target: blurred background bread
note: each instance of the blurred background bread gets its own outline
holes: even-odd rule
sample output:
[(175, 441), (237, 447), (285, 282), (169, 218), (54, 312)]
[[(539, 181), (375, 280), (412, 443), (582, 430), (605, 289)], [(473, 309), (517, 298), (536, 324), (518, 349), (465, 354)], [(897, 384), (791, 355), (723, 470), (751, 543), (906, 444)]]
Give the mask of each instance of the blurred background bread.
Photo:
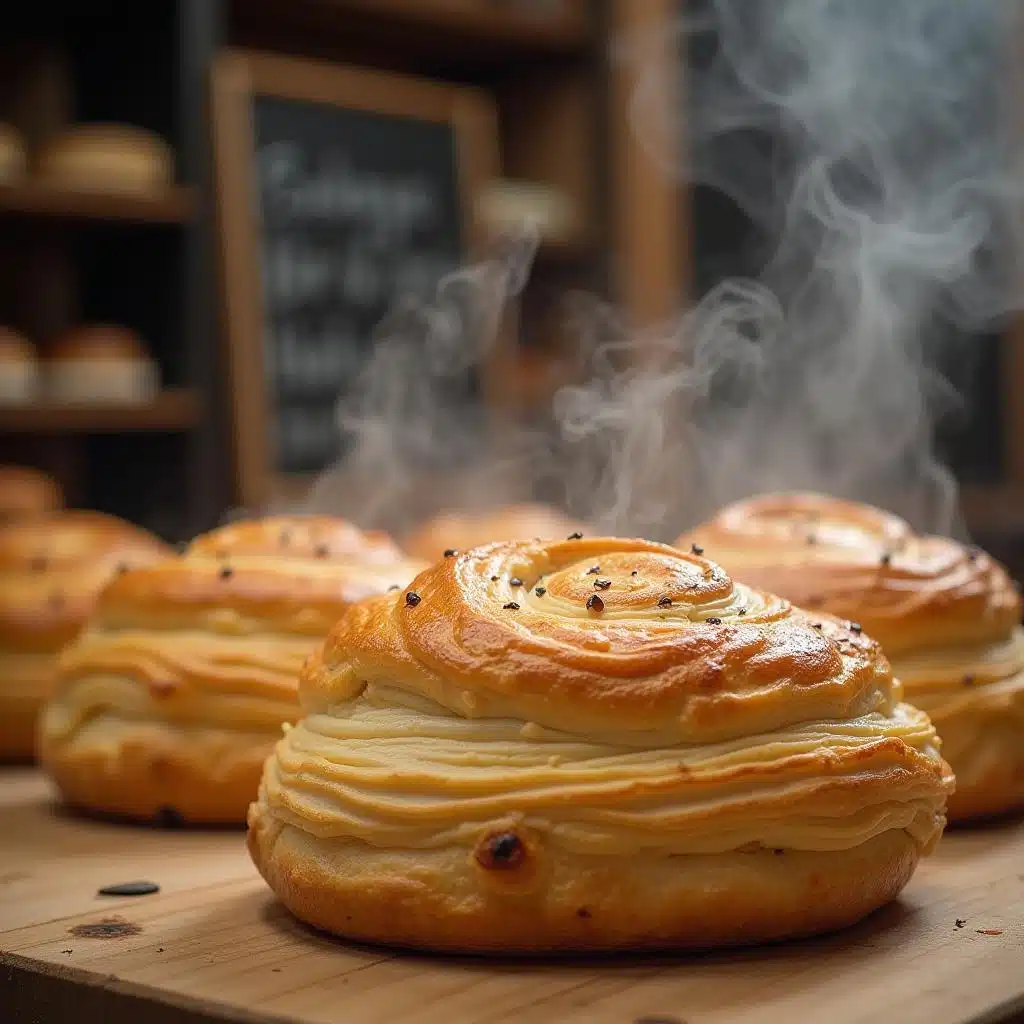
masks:
[(161, 191), (172, 183), (174, 174), (172, 153), (168, 145), (156, 134), (135, 126), (119, 124), (85, 124), (74, 126), (48, 140), (36, 158), (36, 172), (42, 179), (69, 188), (110, 192), (152, 193)]
[(128, 328), (114, 325), (98, 324), (78, 327), (65, 333), (47, 349), (45, 363), (45, 385), (48, 397), (55, 402), (80, 403), (98, 402), (117, 403), (143, 403), (151, 400), (159, 390), (159, 370), (138, 335)]
[(13, 125), (0, 121), (0, 184), (13, 184), (20, 180), (25, 174), (27, 163), (26, 148), (22, 135)]

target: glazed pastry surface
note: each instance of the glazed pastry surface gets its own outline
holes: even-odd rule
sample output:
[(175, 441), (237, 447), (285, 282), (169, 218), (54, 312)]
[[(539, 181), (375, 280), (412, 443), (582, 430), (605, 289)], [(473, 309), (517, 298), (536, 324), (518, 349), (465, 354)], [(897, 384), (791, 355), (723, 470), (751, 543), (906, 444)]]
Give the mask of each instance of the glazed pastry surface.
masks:
[(957, 790), (950, 802), (950, 817), (955, 820), (984, 816), (1024, 805), (1024, 634), (1020, 629), (1021, 603), (1017, 588), (1002, 566), (982, 550), (942, 537), (917, 535), (904, 520), (873, 507), (813, 494), (766, 495), (732, 505), (679, 542), (696, 544), (746, 582), (772, 589), (807, 609), (820, 609), (856, 622), (882, 645), (911, 702), (928, 712), (943, 740), (943, 751), (957, 775)]
[(278, 518), (232, 524), (196, 539), (181, 556), (144, 569), (121, 574), (105, 591), (87, 630), (61, 658), (56, 693), (45, 713), (42, 736), (44, 762), (72, 803), (100, 811), (140, 818), (158, 817), (168, 809), (188, 821), (241, 822), (256, 788), (260, 766), (285, 723), (297, 717), (296, 682), (303, 661), (349, 603), (406, 583), (420, 566), (407, 560), (385, 535), (363, 534), (346, 522), (325, 517)]
[[(436, 948), (484, 950), (616, 948), (621, 945), (702, 946), (780, 937), (845, 924), (892, 897), (941, 833), (950, 778), (926, 715), (903, 704), (878, 644), (829, 616), (810, 617), (777, 598), (732, 581), (719, 566), (688, 552), (637, 540), (601, 539), (497, 543), (444, 559), (403, 589), (349, 609), (303, 671), (300, 693), (305, 718), (287, 733), (266, 765), (259, 799), (250, 810), (250, 849), (261, 871), (289, 908), (309, 922), (349, 936)], [(809, 887), (831, 869), (836, 880), (808, 904)]]

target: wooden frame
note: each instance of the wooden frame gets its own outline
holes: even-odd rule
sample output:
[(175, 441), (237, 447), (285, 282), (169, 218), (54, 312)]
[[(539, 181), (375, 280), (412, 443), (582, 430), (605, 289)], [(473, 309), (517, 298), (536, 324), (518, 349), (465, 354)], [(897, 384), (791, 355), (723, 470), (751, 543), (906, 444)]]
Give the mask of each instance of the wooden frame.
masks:
[(252, 97), (264, 96), (336, 106), (351, 110), (453, 125), (456, 142), (456, 165), (464, 244), (470, 251), (485, 241), (473, 216), (474, 198), (482, 184), (499, 173), (497, 118), (490, 98), (479, 90), (401, 75), (310, 60), (228, 49), (217, 57), (212, 72), (213, 124), (224, 330), (228, 345), (232, 397), (237, 499), (247, 508), (263, 508), (274, 497), (284, 497), (308, 486), (309, 477), (284, 477), (277, 473), (266, 442), (268, 405), (263, 366), (264, 303), (259, 262), (259, 227), (253, 215), (253, 129), (250, 113)]

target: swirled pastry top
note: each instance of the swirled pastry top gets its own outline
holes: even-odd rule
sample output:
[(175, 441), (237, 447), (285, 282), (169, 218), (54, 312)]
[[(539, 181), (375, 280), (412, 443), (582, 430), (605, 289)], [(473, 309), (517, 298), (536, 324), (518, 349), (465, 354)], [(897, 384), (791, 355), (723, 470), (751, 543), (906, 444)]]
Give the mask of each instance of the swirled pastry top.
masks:
[(692, 553), (643, 540), (599, 539), (496, 543), (440, 560), (402, 590), (349, 609), (333, 629), (321, 655), (310, 660), (301, 679), (300, 698), (307, 713), (323, 712), (377, 684), (421, 695), (466, 718), (504, 717), (625, 744), (708, 743), (813, 720), (847, 719), (890, 707), (894, 699), (890, 667), (874, 640), (827, 615), (810, 617), (785, 601), (734, 581), (717, 565)]
[(114, 517), (91, 511), (65, 511), (45, 518), (10, 524), (0, 528), (0, 644), (12, 651), (54, 651), (70, 640), (89, 616), (98, 593), (118, 571), (163, 560), (171, 555), (171, 549), (148, 532)]
[(735, 503), (678, 541), (681, 546), (693, 543), (743, 581), (780, 593), (799, 605), (856, 621), (893, 656), (924, 647), (968, 646), (1007, 639), (1021, 618), (1021, 603), (1013, 582), (1001, 565), (982, 551), (943, 537), (916, 535), (904, 520), (871, 506), (814, 494), (770, 494)]
[(540, 504), (518, 504), (479, 513), (448, 513), (438, 516), (424, 524), (405, 540), (407, 549), (415, 555), (431, 561), (441, 558), (444, 552), (449, 549), (464, 550), (495, 541), (563, 538), (581, 529), (580, 525), (556, 509)]
[(405, 585), (424, 565), (406, 558), (387, 536), (377, 533), (363, 533), (346, 521), (324, 516), (282, 516), (261, 520), (236, 522), (194, 539), (182, 556), (133, 572), (123, 574), (106, 589), (93, 626), (103, 629), (203, 629), (212, 633), (241, 635), (267, 632), (319, 637), (326, 635), (342, 609), (351, 602)]

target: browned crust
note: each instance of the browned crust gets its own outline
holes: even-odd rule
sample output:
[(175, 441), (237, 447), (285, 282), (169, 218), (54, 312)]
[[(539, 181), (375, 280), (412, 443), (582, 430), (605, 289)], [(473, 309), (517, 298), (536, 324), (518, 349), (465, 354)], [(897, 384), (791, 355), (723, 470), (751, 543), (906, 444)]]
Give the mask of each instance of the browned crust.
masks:
[(0, 524), (20, 519), (41, 517), (52, 513), (63, 505), (63, 498), (59, 485), (51, 476), (35, 469), (18, 466), (0, 466)]
[(491, 883), (463, 849), (384, 852), (360, 843), (320, 840), (290, 825), (279, 826), (257, 803), (250, 808), (248, 846), (256, 866), (286, 907), (304, 922), (346, 938), (428, 950), (496, 954), (520, 952), (541, 953), (653, 949), (702, 949), (798, 937), (848, 926), (895, 898), (910, 878), (919, 858), (918, 845), (904, 831), (888, 831), (847, 852), (757, 851), (713, 855), (600, 857), (554, 856), (524, 885)]
[(43, 701), (41, 696), (38, 702), (31, 702), (21, 699), (11, 702), (0, 696), (0, 762), (20, 762), (33, 760), (36, 752), (36, 723)]
[(101, 747), (50, 741), (45, 734), (40, 737), (40, 760), (68, 804), (92, 811), (146, 822), (171, 820), (194, 824), (243, 825), (247, 808), (257, 791), (262, 767), (278, 735), (269, 735), (259, 743), (251, 736), (210, 729), (200, 739), (162, 723), (139, 723), (133, 727), (130, 738), (120, 740), (110, 752)]

